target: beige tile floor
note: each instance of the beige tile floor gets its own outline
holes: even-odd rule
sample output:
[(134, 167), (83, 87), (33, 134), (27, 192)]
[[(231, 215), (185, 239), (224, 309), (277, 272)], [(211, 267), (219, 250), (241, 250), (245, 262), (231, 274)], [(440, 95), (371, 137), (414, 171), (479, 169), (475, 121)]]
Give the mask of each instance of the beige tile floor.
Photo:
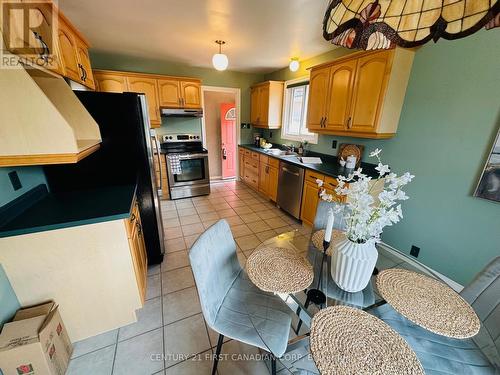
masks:
[[(212, 361), (204, 357), (214, 352), (217, 341), (217, 334), (209, 329), (203, 317), (188, 257), (189, 249), (200, 234), (211, 225), (223, 218), (230, 224), (237, 246), (237, 254), (242, 266), (256, 246), (275, 235), (296, 229), (307, 239), (311, 228), (303, 226), (278, 208), (267, 199), (238, 181), (213, 184), (211, 195), (173, 201), (161, 201), (161, 208), (165, 234), (165, 257), (163, 263), (149, 267), (147, 295), (145, 306), (137, 312), (137, 323), (75, 343), (75, 349), (68, 373), (72, 375), (89, 374), (147, 375), (152, 374), (172, 375), (211, 374)], [(218, 375), (249, 374), (267, 374), (268, 370), (262, 361), (223, 361), (219, 363)], [(256, 353), (259, 349), (228, 339), (223, 346), (223, 353)]]

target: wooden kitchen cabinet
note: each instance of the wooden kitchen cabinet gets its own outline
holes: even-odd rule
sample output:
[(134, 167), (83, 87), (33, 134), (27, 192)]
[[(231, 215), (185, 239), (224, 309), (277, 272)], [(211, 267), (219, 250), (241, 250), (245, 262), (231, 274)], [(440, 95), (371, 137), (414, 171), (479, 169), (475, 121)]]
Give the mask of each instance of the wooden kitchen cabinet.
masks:
[(191, 81), (181, 80), (180, 83), (181, 90), (182, 108), (195, 109), (201, 108), (201, 83), (199, 80), (195, 81)]
[(308, 130), (312, 131), (323, 128), (323, 123), (327, 109), (328, 92), (329, 86), (330, 72), (331, 68), (329, 66), (312, 70), (310, 74), (309, 93), (307, 123)]
[(79, 66), (77, 51), (76, 41), (73, 36), (72, 30), (70, 28), (64, 20), (59, 20), (58, 37), (59, 48), (61, 61), (64, 67), (65, 74), (64, 75), (74, 81), (79, 82), (81, 81), (82, 72), (80, 71)]
[(396, 48), (392, 50), (362, 52), (351, 54), (331, 62), (311, 68), (307, 123), (308, 129), (315, 133), (366, 138), (392, 138), (396, 133), (413, 60), (414, 54), (412, 50)]
[(85, 41), (83, 37), (60, 12), (59, 17), (58, 40), (60, 56), (61, 61), (64, 68), (64, 75), (74, 81), (93, 89), (95, 89), (95, 84), (91, 67), (90, 60), (88, 53), (89, 44)]
[(161, 126), (161, 118), (159, 108), (158, 91), (157, 80), (152, 78), (147, 77), (140, 75), (136, 75), (132, 76), (127, 76), (127, 84), (128, 90), (132, 92), (143, 93), (145, 94), (148, 104), (148, 108), (150, 120), (150, 124), (152, 128), (159, 127)]
[(161, 107), (177, 108), (181, 107), (181, 91), (178, 79), (171, 79), (163, 78), (158, 80), (159, 103)]
[[(278, 163), (278, 167), (275, 167), (270, 164), (268, 173), (269, 177), (268, 194), (269, 198), (273, 201), (276, 202), (277, 198), (278, 185), (279, 173), (279, 161)], [(278, 160), (274, 159), (272, 159), (276, 161)]]
[(183, 79), (180, 77), (173, 77), (169, 78), (164, 78), (158, 79), (159, 95), (160, 107), (177, 108), (181, 108), (196, 109), (201, 108), (201, 81), (194, 79)]
[(128, 91), (127, 80), (126, 75), (122, 74), (114, 73), (110, 73), (106, 71), (94, 70), (93, 74), (96, 84), (96, 90), (103, 92), (109, 92), (122, 93)]
[(131, 255), (135, 274), (140, 295), (143, 303), (144, 303), (146, 295), (147, 279), (147, 255), (146, 251), (138, 205), (139, 204), (135, 203), (132, 213), (129, 219), (126, 220), (126, 225), (129, 241)]
[(283, 98), (284, 90), (284, 82), (280, 81), (266, 81), (253, 86), (251, 89), (251, 122), (254, 127), (273, 129), (280, 128), (282, 123)]
[(256, 160), (250, 156), (245, 155), (244, 158), (244, 179), (245, 183), (254, 189), (258, 191), (259, 183), (259, 163), (258, 159)]
[(304, 183), (301, 206), (301, 220), (305, 223), (311, 226), (313, 225), (319, 200), (319, 196), (320, 190), (316, 181), (317, 179), (324, 181), (326, 176), (309, 170), (306, 170), (305, 174)]

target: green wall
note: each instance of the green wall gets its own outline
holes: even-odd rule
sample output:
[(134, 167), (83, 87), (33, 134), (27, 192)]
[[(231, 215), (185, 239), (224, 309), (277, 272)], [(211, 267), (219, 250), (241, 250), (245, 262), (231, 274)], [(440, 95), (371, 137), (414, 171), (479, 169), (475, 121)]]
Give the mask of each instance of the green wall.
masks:
[[(186, 76), (200, 78), (203, 85), (212, 86), (241, 88), (241, 122), (250, 122), (250, 86), (255, 83), (260, 82), (264, 80), (264, 74), (255, 74), (230, 71), (225, 71), (221, 72), (214, 69), (208, 68), (193, 67), (186, 64), (167, 62), (162, 60), (148, 59), (140, 57), (106, 53), (101, 51), (97, 51), (91, 50), (91, 57), (92, 65), (94, 69), (105, 69), (169, 75)], [(241, 143), (247, 143), (251, 141), (253, 131), (250, 129), (241, 129)], [(195, 119), (184, 123), (191, 129), (195, 126)], [(171, 122), (167, 118), (161, 126), (168, 126)], [(161, 129), (160, 134), (166, 131)]]
[[(34, 187), (40, 184), (46, 184), (45, 176), (41, 167), (18, 167), (16, 168), (0, 168), (0, 207), (8, 203), (19, 196), (25, 193)], [(16, 191), (13, 189), (8, 175), (13, 170), (17, 171), (22, 187), (22, 188)]]
[(7, 322), (14, 316), (15, 312), (19, 309), (20, 305), (18, 300), (13, 290), (5, 272), (1, 264), (0, 265), (0, 324), (0, 329), (2, 328), (3, 324)]
[[(318, 145), (311, 145), (311, 149), (320, 152), (337, 154), (331, 147), (331, 140), (336, 139), (340, 142), (353, 142), (366, 145), (367, 151), (379, 147), (383, 149), (383, 159), (397, 172), (411, 171), (416, 177), (407, 190), (411, 199), (403, 203), (405, 217), (401, 223), (386, 229), (383, 236), (384, 242), (408, 254), (412, 244), (421, 247), (419, 260), (464, 285), (493, 257), (500, 255), (500, 204), (472, 197), (473, 192), (500, 123), (500, 78), (498, 66), (500, 58), (499, 30), (481, 31), (471, 36), (457, 41), (440, 40), (437, 44), (429, 43), (417, 51), (415, 58), (396, 137), (389, 140), (378, 141), (329, 136), (320, 136)], [(288, 79), (301, 74), (293, 75), (286, 69), (269, 75), (266, 79)], [(325, 54), (315, 59), (318, 63), (324, 61)], [(274, 142), (278, 143), (277, 135), (273, 134)]]

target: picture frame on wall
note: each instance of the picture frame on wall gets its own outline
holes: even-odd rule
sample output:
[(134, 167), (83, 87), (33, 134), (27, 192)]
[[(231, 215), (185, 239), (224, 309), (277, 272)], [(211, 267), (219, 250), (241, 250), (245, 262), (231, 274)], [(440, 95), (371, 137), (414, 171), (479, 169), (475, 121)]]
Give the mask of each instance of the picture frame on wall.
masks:
[(500, 129), (499, 129), (483, 170), (474, 193), (475, 197), (491, 200), (496, 202), (500, 202)]

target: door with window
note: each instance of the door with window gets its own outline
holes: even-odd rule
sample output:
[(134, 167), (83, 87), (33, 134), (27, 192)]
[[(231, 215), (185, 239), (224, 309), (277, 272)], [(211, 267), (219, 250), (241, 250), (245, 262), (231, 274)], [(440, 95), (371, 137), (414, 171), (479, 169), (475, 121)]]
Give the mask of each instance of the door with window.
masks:
[(221, 142), (222, 164), (222, 177), (223, 179), (236, 177), (236, 111), (235, 104), (229, 103), (222, 103), (220, 106), (221, 130)]

